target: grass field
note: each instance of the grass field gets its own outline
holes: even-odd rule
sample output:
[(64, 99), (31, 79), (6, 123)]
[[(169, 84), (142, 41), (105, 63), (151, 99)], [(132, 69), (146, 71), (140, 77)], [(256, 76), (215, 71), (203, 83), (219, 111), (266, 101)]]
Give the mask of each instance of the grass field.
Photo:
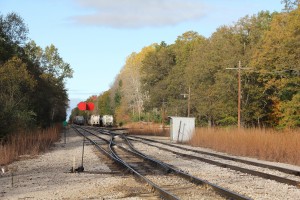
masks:
[(129, 134), (138, 135), (143, 135), (160, 136), (168, 136), (170, 135), (168, 126), (163, 127), (161, 124), (149, 123), (145, 122), (142, 122), (138, 123), (134, 123), (128, 124), (124, 127), (128, 128)]
[[(300, 130), (298, 129), (279, 131), (271, 129), (260, 129), (252, 128), (248, 129), (224, 128), (197, 128), (193, 137), (188, 143), (191, 144), (189, 145), (207, 148), (237, 156), (245, 156), (264, 160), (300, 165)], [(146, 123), (135, 123), (127, 125), (130, 134), (160, 136), (169, 136), (169, 129), (167, 126), (164, 130), (160, 124)]]
[[(300, 130), (298, 129), (282, 131), (276, 131), (272, 129), (240, 129), (240, 130), (233, 128), (196, 128), (195, 134), (189, 142), (190, 145), (212, 149), (217, 151), (239, 156), (244, 156), (256, 158), (264, 160), (287, 163), (300, 166), (300, 158), (299, 154), (300, 150)], [(58, 140), (61, 134), (61, 129), (58, 127), (53, 127), (46, 130), (40, 131), (19, 133), (13, 134), (4, 142), (0, 143), (0, 165), (5, 165), (19, 159), (21, 155), (26, 155), (33, 156), (49, 148), (54, 142)], [(130, 134), (160, 136), (170, 136), (169, 127), (164, 127), (159, 124), (147, 123), (133, 123), (126, 126), (128, 129)]]
[(245, 156), (271, 161), (287, 163), (296, 165), (300, 165), (300, 130), (295, 130), (277, 131), (270, 129), (240, 129), (240, 130), (233, 128), (222, 129), (212, 128), (197, 128), (195, 133), (193, 137), (189, 143), (193, 146), (198, 146), (213, 149), (217, 151), (224, 152), (229, 154), (241, 156)]

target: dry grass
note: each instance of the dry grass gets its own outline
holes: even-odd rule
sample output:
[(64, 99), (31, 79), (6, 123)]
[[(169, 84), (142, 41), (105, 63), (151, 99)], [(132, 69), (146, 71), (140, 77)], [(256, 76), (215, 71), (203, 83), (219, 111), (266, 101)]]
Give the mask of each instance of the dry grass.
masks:
[(264, 160), (280, 162), (292, 164), (296, 165), (300, 165), (300, 158), (299, 154), (300, 150), (300, 134), (299, 130), (291, 130), (279, 132), (274, 130), (268, 129), (243, 129), (239, 130), (235, 129), (220, 129), (198, 128), (195, 133), (190, 143), (191, 145), (204, 147), (216, 150), (217, 151), (224, 152), (235, 155), (252, 157)]
[(143, 135), (160, 136), (168, 136), (170, 135), (169, 131), (169, 127), (165, 126), (163, 129), (163, 126), (160, 124), (150, 123), (144, 122), (140, 122), (138, 123), (134, 123), (128, 124), (124, 127), (128, 128), (129, 134), (136, 135)]
[[(287, 163), (300, 166), (300, 158), (299, 154), (300, 150), (300, 130), (298, 129), (281, 131), (281, 132), (271, 129), (241, 129), (239, 130), (235, 128), (197, 128), (193, 137), (189, 143), (194, 146), (199, 146), (234, 155), (251, 157), (271, 161)], [(164, 136), (170, 136), (169, 127), (162, 128), (161, 124), (147, 123), (142, 122), (138, 123), (134, 123), (126, 125), (129, 130), (129, 134), (141, 135)]]
[(46, 130), (41, 130), (33, 132), (21, 132), (10, 135), (7, 139), (5, 143), (4, 142), (0, 143), (0, 165), (6, 165), (14, 161), (19, 159), (23, 155), (34, 156), (41, 152), (47, 150), (53, 143), (59, 139), (60, 135), (60, 127), (58, 126), (56, 127), (49, 128)]

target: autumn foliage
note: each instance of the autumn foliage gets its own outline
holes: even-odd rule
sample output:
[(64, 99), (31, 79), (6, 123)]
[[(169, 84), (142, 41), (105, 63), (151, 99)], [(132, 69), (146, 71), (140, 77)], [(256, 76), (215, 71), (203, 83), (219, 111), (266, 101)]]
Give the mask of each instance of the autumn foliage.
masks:
[[(100, 111), (108, 109), (104, 114), (114, 114), (116, 125), (122, 125), (126, 123), (139, 121), (150, 122), (159, 122), (167, 116), (190, 116), (195, 117), (197, 126), (206, 127), (219, 127), (236, 126), (238, 122), (238, 114), (241, 113), (241, 122), (244, 127), (287, 129), (300, 127), (300, 44), (300, 12), (299, 1), (288, 1), (282, 1), (283, 7), (282, 12), (261, 11), (251, 16), (247, 15), (239, 19), (233, 25), (223, 25), (207, 38), (194, 31), (188, 31), (178, 36), (174, 43), (168, 44), (163, 41), (151, 44), (143, 48), (138, 52), (131, 53), (127, 58), (125, 63), (110, 89), (98, 96)], [(238, 113), (238, 100), (241, 99), (241, 108)], [(238, 98), (238, 86), (239, 84), (242, 92)]]
[(258, 127), (294, 128), (300, 126), (300, 83), (300, 56), (300, 36), (299, 32), (300, 24), (300, 7), (295, 4), (291, 7), (285, 5), (284, 12), (276, 12), (262, 11), (252, 16), (246, 15), (232, 25), (225, 25), (218, 28), (211, 36), (206, 38), (194, 31), (188, 31), (177, 37), (174, 43), (168, 45), (163, 41), (159, 43), (150, 44), (139, 52), (134, 52), (128, 56), (126, 62), (109, 91), (110, 95), (112, 112), (115, 114), (116, 124), (133, 121), (154, 121), (155, 118), (160, 119), (164, 116), (187, 116), (189, 112), (196, 120), (197, 126), (223, 127), (237, 125), (238, 102), (238, 63), (241, 62), (241, 112), (242, 124), (246, 127)]

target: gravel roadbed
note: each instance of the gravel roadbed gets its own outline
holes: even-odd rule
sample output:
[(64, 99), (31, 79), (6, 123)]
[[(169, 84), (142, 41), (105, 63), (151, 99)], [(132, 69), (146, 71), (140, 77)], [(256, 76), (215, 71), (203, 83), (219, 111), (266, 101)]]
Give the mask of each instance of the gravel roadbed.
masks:
[[(300, 182), (300, 177), (295, 175), (288, 174), (277, 170), (260, 167), (248, 164), (245, 164), (237, 161), (233, 161), (208, 155), (198, 153), (194, 152), (190, 152), (186, 150), (184, 150), (174, 147), (172, 147), (157, 143), (154, 143), (155, 146), (166, 148), (172, 151), (185, 154), (190, 155), (197, 157), (206, 159), (211, 160), (229, 165), (240, 167), (247, 169), (253, 170), (281, 177), (286, 178)], [(277, 166), (279, 166), (278, 163), (274, 164), (274, 163), (270, 165)], [(255, 162), (262, 162), (257, 160), (256, 160)], [(298, 167), (294, 166), (293, 168), (295, 169)], [(224, 155), (225, 154), (221, 154), (217, 153), (220, 155)], [(182, 145), (180, 146), (176, 145), (179, 147), (182, 147)], [(289, 166), (290, 169), (293, 167)], [(189, 147), (188, 149), (193, 149)], [(194, 148), (192, 148), (195, 150), (198, 150)], [(248, 160), (244, 158), (242, 158), (245, 160)], [(233, 157), (235, 156), (231, 156), (229, 157)], [(208, 152), (207, 149), (206, 152)], [(236, 155), (235, 158), (237, 158)], [(300, 169), (297, 170), (300, 171)]]
[[(139, 150), (146, 154), (158, 159), (162, 160), (167, 163), (174, 166), (195, 176), (221, 186), (223, 187), (254, 199), (259, 199), (272, 200), (276, 199), (281, 200), (281, 199), (300, 200), (300, 189), (294, 186), (292, 186), (250, 175), (239, 172), (225, 168), (223, 168), (209, 164), (200, 161), (183, 158), (170, 152), (163, 151), (155, 147), (147, 146), (138, 142), (134, 142), (134, 146)], [(196, 153), (188, 153), (185, 151), (180, 150), (176, 148), (168, 147), (170, 149), (192, 155)], [(297, 165), (293, 167), (289, 165), (290, 168), (298, 169)], [(167, 140), (160, 138), (161, 141), (168, 142)], [(203, 150), (203, 148), (192, 148), (194, 149)], [(276, 163), (277, 167), (281, 164)], [(287, 166), (284, 163), (282, 167)], [(152, 139), (154, 137), (146, 137)], [(292, 177), (296, 179), (299, 177)]]
[[(5, 173), (0, 173), (0, 199), (6, 200), (23, 199), (110, 199), (158, 199), (158, 197), (153, 197), (154, 194), (146, 187), (140, 184), (130, 175), (118, 174), (113, 173), (96, 154), (94, 148), (90, 145), (86, 145), (84, 151), (84, 163), (85, 173), (70, 173), (75, 157), (75, 168), (81, 165), (82, 145), (82, 137), (80, 137), (71, 129), (67, 131), (67, 139), (65, 145), (64, 140), (57, 142), (51, 150), (41, 155), (32, 158), (28, 158), (17, 161), (8, 166), (9, 171)], [(16, 170), (13, 173), (13, 186), (12, 183), (12, 169)]]
[[(75, 162), (75, 168), (81, 165), (82, 145), (82, 137), (78, 136), (71, 128), (67, 132), (67, 139), (65, 145), (63, 139), (55, 144), (49, 151), (38, 156), (23, 156), (17, 161), (8, 166), (9, 171), (0, 174), (0, 199), (8, 200), (21, 199), (109, 199), (122, 199), (126, 200), (153, 199), (160, 199), (153, 193), (150, 188), (136, 181), (132, 176), (110, 168), (106, 165), (107, 161), (101, 153), (97, 153), (93, 145), (85, 144), (84, 155), (84, 173), (69, 173)], [(186, 159), (169, 152), (163, 151), (156, 148), (135, 143), (136, 147), (151, 155), (179, 168), (193, 175), (254, 199), (287, 199), (300, 200), (300, 189), (292, 186), (226, 169), (195, 160)], [(300, 167), (278, 163), (274, 163), (274, 165), (292, 168), (299, 171)], [(193, 198), (193, 194), (189, 194), (186, 199), (199, 199), (199, 197)], [(154, 138), (168, 143), (168, 138)], [(202, 148), (190, 147), (188, 148), (203, 150), (211, 152), (210, 150)]]

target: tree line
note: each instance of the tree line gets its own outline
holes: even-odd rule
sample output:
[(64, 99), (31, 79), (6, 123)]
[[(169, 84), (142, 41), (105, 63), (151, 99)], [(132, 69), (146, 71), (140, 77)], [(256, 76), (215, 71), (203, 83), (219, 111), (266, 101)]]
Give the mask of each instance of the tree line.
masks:
[(188, 31), (179, 36), (173, 44), (167, 44), (163, 41), (159, 44), (152, 44), (144, 48), (140, 52), (129, 55), (124, 66), (116, 78), (110, 89), (94, 99), (98, 104), (99, 111), (108, 109), (115, 117), (117, 123), (121, 124), (133, 121), (150, 121), (159, 122), (166, 120), (166, 116), (186, 116), (195, 117), (198, 126), (228, 126), (237, 124), (238, 106), (238, 71), (227, 68), (238, 68), (241, 62), (241, 122), (244, 127), (275, 127), (279, 128), (300, 126), (300, 12), (299, 1), (282, 1), (284, 8), (281, 12), (262, 11), (252, 16), (247, 15), (231, 25), (220, 26), (208, 39), (194, 31)]
[(43, 128), (47, 127), (57, 122), (63, 122), (66, 118), (66, 111), (68, 104), (68, 96), (65, 87), (65, 80), (72, 77), (73, 71), (68, 63), (64, 62), (60, 56), (56, 47), (52, 44), (48, 46), (44, 49), (37, 45), (34, 41), (28, 38), (28, 28), (25, 24), (23, 19), (16, 13), (10, 13), (5, 16), (0, 13), (0, 106), (0, 138), (22, 129), (29, 129), (38, 127)]

